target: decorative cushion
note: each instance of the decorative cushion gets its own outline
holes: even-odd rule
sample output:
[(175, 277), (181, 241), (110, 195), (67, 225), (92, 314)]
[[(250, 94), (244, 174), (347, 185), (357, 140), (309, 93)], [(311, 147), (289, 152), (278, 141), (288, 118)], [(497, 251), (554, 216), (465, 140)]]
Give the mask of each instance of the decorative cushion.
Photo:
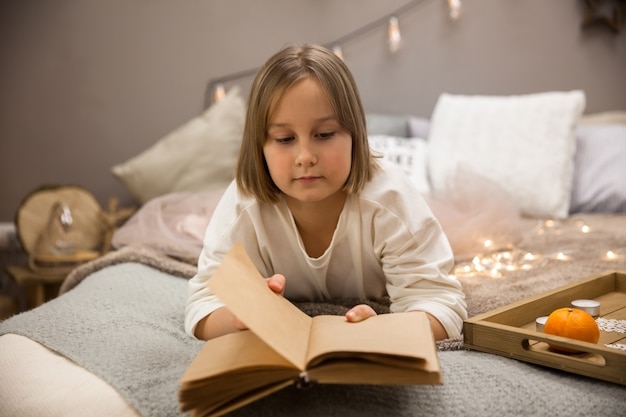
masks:
[(411, 138), (397, 137), (385, 135), (370, 135), (368, 139), (371, 149), (383, 155), (385, 159), (396, 163), (402, 167), (407, 174), (414, 182), (420, 193), (425, 194), (430, 192), (430, 185), (428, 179), (426, 166), (427, 158), (427, 144), (426, 140), (419, 138)]
[(409, 120), (409, 137), (428, 138), (430, 129), (430, 119), (422, 117), (412, 116)]
[(410, 117), (408, 116), (380, 113), (369, 113), (366, 115), (367, 129), (369, 135), (385, 135), (405, 138), (409, 136), (409, 123)]
[(130, 192), (142, 204), (155, 197), (173, 192), (194, 191), (225, 185), (232, 180), (241, 142), (245, 117), (245, 104), (237, 88), (232, 88), (222, 100), (214, 104), (201, 115), (194, 118), (159, 140), (152, 146), (131, 159), (112, 168), (113, 174), (122, 181)]
[(204, 234), (214, 210), (227, 187), (220, 187), (215, 189), (196, 192), (180, 192), (172, 193), (153, 198), (145, 204), (127, 221), (116, 230), (111, 241), (113, 247), (119, 249), (123, 247), (136, 245), (147, 247), (169, 256), (184, 260), (190, 260), (195, 264), (202, 248)]
[(586, 124), (584, 125), (593, 124), (626, 124), (626, 111), (617, 110), (615, 111), (610, 111), (598, 113), (588, 114), (581, 116), (579, 124)]
[(522, 213), (529, 216), (563, 218), (568, 216), (574, 170), (575, 138), (574, 133), (575, 127), (585, 107), (585, 97), (583, 91), (551, 92), (512, 96), (472, 96), (441, 94), (433, 113), (429, 139), (428, 170), (434, 191), (442, 191), (460, 163), (482, 176), (493, 181), (506, 189)]
[(571, 213), (584, 212), (601, 212), (605, 213), (626, 212), (626, 123), (622, 124), (595, 124), (581, 125), (576, 129), (577, 143), (573, 188), (570, 210)]

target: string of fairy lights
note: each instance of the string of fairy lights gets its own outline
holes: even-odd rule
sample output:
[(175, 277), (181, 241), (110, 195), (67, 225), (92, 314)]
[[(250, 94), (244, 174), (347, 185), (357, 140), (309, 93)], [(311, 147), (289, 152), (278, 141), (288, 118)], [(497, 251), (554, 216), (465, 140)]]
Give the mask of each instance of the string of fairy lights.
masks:
[[(388, 13), (350, 32), (343, 36), (324, 45), (330, 49), (332, 49), (335, 54), (343, 59), (343, 45), (353, 40), (380, 28), (387, 27), (387, 34), (389, 50), (394, 53), (400, 50), (402, 39), (400, 27), (400, 17), (409, 11), (425, 3), (428, 0), (412, 0), (407, 3)], [(248, 78), (254, 76), (260, 68), (256, 67), (250, 69), (232, 73), (211, 80), (208, 85), (207, 90), (212, 98), (213, 102), (219, 102), (226, 94), (226, 84), (236, 80)], [(460, 0), (446, 0), (448, 5), (450, 18), (455, 20), (460, 18), (462, 5)]]
[[(490, 278), (503, 278), (507, 272), (520, 271), (527, 271), (544, 266), (550, 262), (571, 262), (584, 257), (588, 260), (590, 256), (602, 261), (620, 264), (626, 263), (626, 246), (617, 247), (606, 250), (602, 249), (595, 252), (591, 248), (587, 248), (583, 251), (579, 249), (563, 249), (547, 253), (541, 253), (528, 251), (521, 248), (514, 247), (499, 250), (492, 248), (493, 240), (485, 239), (482, 243), (485, 249), (483, 253), (475, 255), (472, 259), (457, 262), (452, 275), (456, 277), (482, 276)], [(563, 237), (596, 234), (596, 237), (609, 237), (595, 230), (581, 219), (574, 219), (566, 222), (549, 219), (538, 222), (538, 226), (533, 230), (534, 236), (557, 240)]]

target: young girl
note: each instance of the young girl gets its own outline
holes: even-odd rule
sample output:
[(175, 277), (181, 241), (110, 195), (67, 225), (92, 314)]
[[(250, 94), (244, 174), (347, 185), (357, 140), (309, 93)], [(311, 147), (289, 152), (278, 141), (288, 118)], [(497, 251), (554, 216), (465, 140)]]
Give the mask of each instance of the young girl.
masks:
[[(185, 314), (185, 329), (191, 335), (205, 340), (245, 328), (207, 287), (207, 282), (233, 244), (240, 241), (271, 289), (293, 301), (318, 301), (331, 298), (372, 299), (389, 295), (391, 312), (426, 311), (436, 340), (461, 336), (462, 322), (467, 316), (464, 296), (459, 282), (446, 274), (453, 265), (453, 254), (440, 225), (410, 180), (399, 167), (373, 157), (369, 149), (364, 112), (353, 77), (344, 62), (331, 51), (316, 45), (286, 47), (269, 59), (256, 76), (251, 91), (235, 180), (227, 190), (215, 210), (206, 232), (196, 275), (189, 282), (190, 294)], [(358, 322), (376, 314), (368, 305), (358, 304), (345, 313), (347, 321)]]

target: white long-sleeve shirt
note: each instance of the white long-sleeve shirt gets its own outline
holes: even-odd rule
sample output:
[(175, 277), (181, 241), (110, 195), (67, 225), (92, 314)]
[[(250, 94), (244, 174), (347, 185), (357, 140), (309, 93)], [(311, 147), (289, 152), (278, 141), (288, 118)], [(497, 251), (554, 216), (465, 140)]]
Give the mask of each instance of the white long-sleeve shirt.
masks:
[(224, 304), (206, 287), (210, 277), (235, 242), (240, 241), (261, 274), (266, 278), (278, 272), (286, 277), (284, 296), (293, 301), (317, 301), (332, 298), (350, 298), (371, 299), (389, 294), (392, 312), (419, 310), (429, 313), (439, 320), (451, 338), (460, 336), (463, 321), (467, 316), (465, 300), (459, 281), (447, 275), (455, 260), (449, 243), (441, 227), (422, 197), (400, 168), (386, 161), (380, 161), (381, 168), (359, 194), (348, 196), (329, 247), (320, 258), (311, 258), (307, 254), (289, 209), (284, 199), (275, 204), (259, 203), (256, 199), (240, 197), (234, 181), (228, 188), (215, 210), (205, 234), (203, 247), (198, 262), (198, 272), (189, 282), (189, 297), (185, 313), (185, 331), (193, 336), (195, 328), (200, 320)]

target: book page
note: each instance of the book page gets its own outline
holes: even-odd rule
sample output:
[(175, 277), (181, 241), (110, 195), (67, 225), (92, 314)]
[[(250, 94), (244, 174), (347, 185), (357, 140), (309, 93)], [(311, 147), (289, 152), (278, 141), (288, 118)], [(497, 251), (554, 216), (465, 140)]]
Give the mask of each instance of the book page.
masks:
[(361, 322), (355, 323), (348, 322), (343, 316), (320, 316), (314, 317), (307, 361), (312, 363), (308, 366), (314, 366), (321, 360), (350, 356), (356, 358), (360, 356), (367, 361), (393, 366), (422, 369), (429, 372), (437, 372), (439, 367), (434, 338), (426, 313), (414, 311), (412, 312), (384, 314), (371, 317)]
[(267, 345), (251, 331), (241, 331), (241, 332), (229, 334), (206, 341), (204, 345), (180, 379), (182, 385), (194, 384), (200, 381), (204, 384), (213, 378), (238, 372), (248, 372), (252, 369), (265, 368), (277, 368), (294, 369), (291, 363)]
[(299, 369), (304, 370), (306, 353), (308, 348), (312, 319), (281, 295), (276, 294), (268, 287), (266, 282), (248, 256), (240, 243), (236, 243), (210, 279), (208, 285), (212, 290), (237, 318), (247, 325), (247, 327), (272, 348)]

